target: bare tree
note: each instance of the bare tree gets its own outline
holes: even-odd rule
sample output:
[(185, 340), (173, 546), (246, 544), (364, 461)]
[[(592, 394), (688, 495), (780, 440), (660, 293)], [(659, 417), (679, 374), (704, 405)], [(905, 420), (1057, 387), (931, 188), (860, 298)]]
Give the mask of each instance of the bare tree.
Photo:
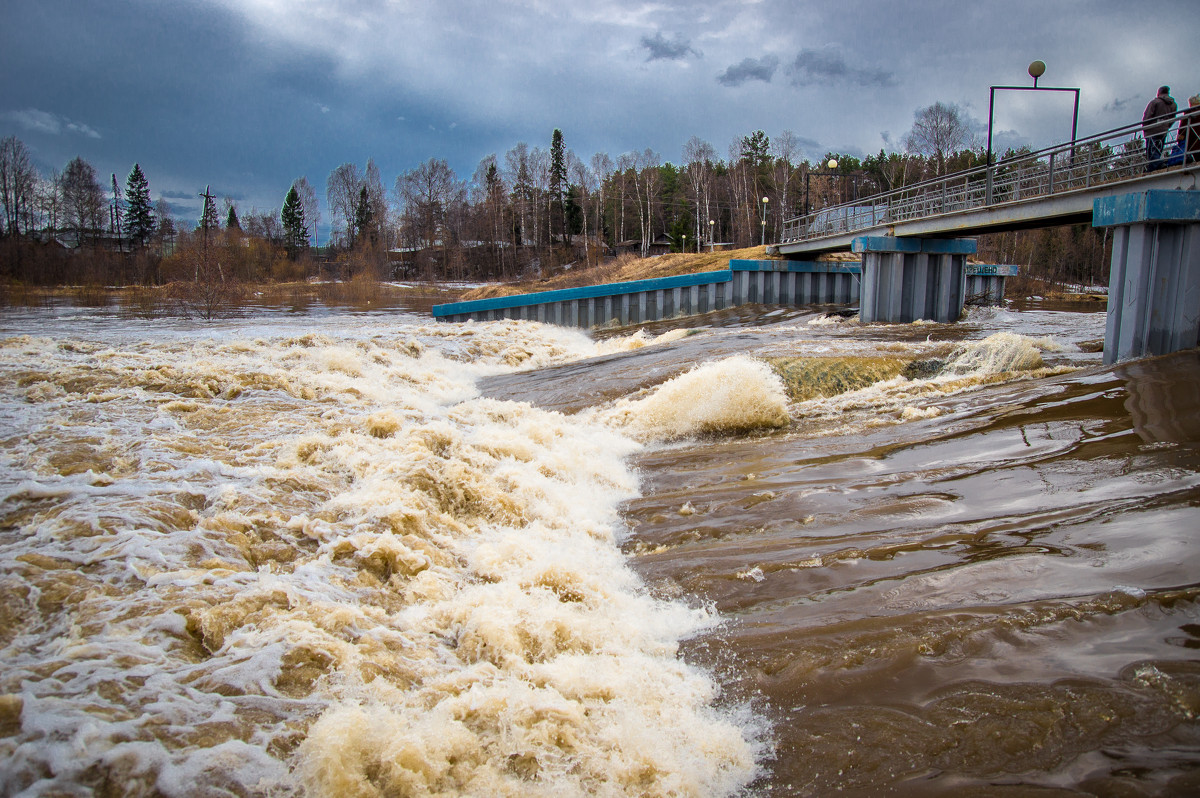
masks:
[(792, 131), (786, 130), (773, 141), (773, 150), (775, 157), (774, 168), (772, 174), (776, 196), (777, 210), (780, 220), (786, 220), (792, 212), (791, 203), (791, 189), (793, 180), (798, 178), (799, 172), (800, 148), (799, 139)]
[(591, 158), (591, 168), (598, 187), (594, 197), (595, 219), (594, 227), (598, 239), (602, 238), (603, 232), (602, 221), (605, 196), (605, 188), (614, 170), (612, 159), (605, 153), (597, 152)]
[(450, 211), (465, 199), (466, 188), (457, 178), (445, 160), (432, 159), (398, 177), (395, 186), (396, 194), (400, 201), (405, 225), (424, 249), (432, 249), (440, 243), (444, 251), (448, 245), (451, 231), (448, 225)]
[(532, 184), (530, 170), (528, 145), (524, 142), (519, 142), (505, 155), (506, 180), (512, 188), (512, 195), (519, 221), (518, 247), (524, 244), (528, 237), (528, 218), (532, 197)]
[(432, 159), (399, 176), (396, 181), (396, 193), (402, 202), (407, 219), (418, 231), (419, 240), (427, 247), (434, 246), (439, 236), (439, 228), (442, 223), (452, 186), (455, 181), (454, 175), (447, 162), (439, 159)]
[(170, 204), (165, 198), (160, 197), (156, 202), (154, 216), (157, 222), (157, 227), (155, 235), (161, 252), (168, 254), (174, 249), (177, 233), (177, 229)]
[(661, 161), (659, 154), (648, 148), (636, 157), (635, 191), (638, 197), (639, 214), (641, 233), (641, 249), (642, 257), (647, 257), (653, 237), (653, 208), (656, 203)]
[[(62, 208), (61, 175), (56, 170), (50, 177), (37, 179), (34, 191), (35, 197), (34, 203), (42, 228), (51, 232), (57, 231), (60, 225), (63, 212)], [(26, 229), (32, 229), (32, 218), (30, 224)]]
[(729, 172), (727, 176), (731, 200), (731, 209), (730, 220), (734, 240), (741, 245), (748, 245), (753, 237), (754, 223), (754, 208), (752, 180), (752, 164), (746, 156), (744, 137), (735, 137), (728, 147), (729, 161)]
[(327, 199), (331, 215), (331, 241), (340, 237), (343, 244), (348, 246), (354, 241), (354, 225), (358, 200), (364, 184), (363, 179), (356, 164), (344, 163), (331, 172), (327, 181)]
[(924, 155), (936, 161), (936, 177), (945, 173), (947, 159), (958, 151), (975, 145), (974, 138), (957, 105), (947, 105), (939, 101), (914, 113), (914, 127), (903, 139), (907, 152)]
[(507, 190), (499, 168), (496, 155), (492, 154), (482, 159), (477, 167), (472, 179), (471, 190), (471, 199), (478, 211), (478, 221), (481, 240), (487, 240), (496, 253), (500, 275), (506, 274), (505, 265), (505, 242), (507, 237), (504, 232), (504, 224)]
[(60, 181), (65, 223), (67, 227), (75, 233), (80, 244), (87, 238), (94, 239), (101, 227), (105, 201), (104, 192), (97, 179), (95, 169), (86, 161), (79, 156), (67, 164)]
[(591, 250), (588, 233), (588, 207), (590, 195), (596, 190), (596, 178), (589, 166), (572, 152), (568, 151), (566, 156), (569, 179), (577, 188), (579, 192), (579, 203), (581, 210), (582, 228), (586, 266), (591, 267)]
[(30, 231), (33, 212), (37, 174), (31, 163), (28, 151), (24, 144), (13, 135), (0, 141), (0, 203), (3, 207), (3, 228), (0, 228), (0, 235), (17, 235), (23, 221), (26, 234)]
[(534, 227), (534, 239), (540, 246), (543, 242), (542, 229), (542, 218), (544, 209), (547, 218), (546, 227), (546, 238), (549, 239), (549, 217), (550, 207), (553, 200), (550, 194), (550, 153), (536, 146), (529, 152), (529, 171), (535, 211), (533, 215)]
[[(710, 201), (713, 166), (717, 158), (715, 150), (711, 144), (693, 135), (684, 146), (683, 157), (696, 210), (695, 215), (695, 240), (698, 246), (702, 238), (702, 221), (712, 218)], [(704, 228), (708, 226), (706, 221), (703, 221)]]
[(616, 173), (617, 193), (616, 199), (619, 214), (618, 241), (622, 242), (626, 241), (625, 222), (625, 215), (629, 177), (630, 173), (634, 174), (635, 180), (638, 155), (634, 151), (619, 155), (616, 164)]

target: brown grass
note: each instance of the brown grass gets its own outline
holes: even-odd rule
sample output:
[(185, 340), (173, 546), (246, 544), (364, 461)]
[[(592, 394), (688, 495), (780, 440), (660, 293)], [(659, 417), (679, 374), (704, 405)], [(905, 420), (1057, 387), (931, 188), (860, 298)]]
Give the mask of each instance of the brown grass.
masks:
[(590, 269), (574, 269), (548, 279), (491, 285), (471, 290), (460, 297), (463, 301), (560, 289), (723, 270), (728, 268), (730, 259), (770, 260), (777, 259), (767, 255), (764, 246), (735, 250), (716, 251), (709, 253), (676, 253), (647, 258), (625, 255), (607, 261)]

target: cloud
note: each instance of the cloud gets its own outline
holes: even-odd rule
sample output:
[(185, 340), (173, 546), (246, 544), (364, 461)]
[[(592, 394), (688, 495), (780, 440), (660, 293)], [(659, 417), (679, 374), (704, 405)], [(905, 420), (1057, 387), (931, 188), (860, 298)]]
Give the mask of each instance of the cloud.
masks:
[(804, 48), (786, 69), (792, 80), (793, 85), (802, 86), (825, 84), (846, 83), (866, 87), (884, 87), (894, 85), (896, 80), (892, 74), (883, 70), (870, 68), (857, 68), (849, 66), (841, 54), (830, 48), (819, 50)]
[(85, 124), (72, 122), (67, 122), (67, 129), (72, 132), (78, 133), (89, 138), (100, 139), (101, 135), (91, 127)]
[(767, 55), (760, 59), (746, 58), (739, 63), (729, 67), (716, 79), (723, 85), (733, 87), (739, 86), (751, 80), (760, 80), (767, 83), (771, 82), (774, 74), (779, 65), (779, 58), (773, 55)]
[(61, 135), (65, 132), (78, 134), (93, 139), (100, 139), (101, 135), (96, 130), (85, 124), (76, 122), (52, 113), (36, 109), (23, 109), (25, 110), (7, 112), (2, 115), (4, 119), (14, 122), (30, 132), (52, 135)]
[(1104, 105), (1102, 111), (1109, 112), (1126, 113), (1130, 105), (1138, 101), (1139, 97), (1135, 95), (1127, 98), (1117, 98)]
[(682, 60), (691, 55), (699, 55), (691, 46), (689, 41), (678, 35), (673, 41), (668, 41), (660, 31), (654, 37), (642, 36), (641, 45), (648, 50), (647, 61), (660, 60)]

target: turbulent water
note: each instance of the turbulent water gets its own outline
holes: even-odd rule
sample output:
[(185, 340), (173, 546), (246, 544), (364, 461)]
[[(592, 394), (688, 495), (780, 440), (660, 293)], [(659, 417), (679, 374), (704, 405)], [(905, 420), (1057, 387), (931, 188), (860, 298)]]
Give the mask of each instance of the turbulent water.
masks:
[(269, 314), (218, 322), (142, 321), (86, 310), (4, 311), (0, 334), (0, 796), (289, 796), (1190, 795), (1200, 793), (1200, 352), (1102, 367), (1103, 314), (975, 309), (959, 324), (869, 325), (822, 313), (751, 308), (600, 335), (525, 322), (438, 324), (413, 313)]

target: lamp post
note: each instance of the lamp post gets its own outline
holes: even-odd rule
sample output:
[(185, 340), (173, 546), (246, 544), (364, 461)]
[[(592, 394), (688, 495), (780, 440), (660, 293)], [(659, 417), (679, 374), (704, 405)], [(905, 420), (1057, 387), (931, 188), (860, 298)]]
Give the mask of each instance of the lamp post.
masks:
[(709, 229), (710, 253), (714, 251), (715, 242), (713, 237), (714, 235), (714, 220), (708, 220)]
[(687, 235), (683, 233), (682, 240), (681, 253), (686, 253), (687, 251), (686, 243)]
[(810, 212), (809, 197), (809, 179), (811, 175), (824, 176), (837, 176), (838, 172), (832, 171), (837, 169), (838, 163), (837, 159), (831, 158), (825, 165), (829, 171), (806, 171), (805, 176), (805, 195), (804, 212), (806, 217)]
[(766, 222), (767, 206), (769, 199), (765, 195), (762, 199), (762, 218), (761, 222), (762, 228), (762, 237), (760, 245), (765, 246), (765, 230)]
[(993, 183), (992, 142), (995, 92), (1000, 91), (1033, 91), (1072, 92), (1074, 96), (1074, 104), (1071, 141), (1072, 145), (1072, 161), (1074, 156), (1073, 146), (1077, 136), (1080, 89), (1067, 87), (1038, 87), (1038, 80), (1045, 72), (1046, 66), (1043, 61), (1035, 60), (1028, 66), (1028, 73), (1033, 79), (1033, 87), (1017, 86), (991, 86), (989, 98), (989, 114), (986, 159), (986, 193), (985, 202), (990, 205), (993, 200)]

